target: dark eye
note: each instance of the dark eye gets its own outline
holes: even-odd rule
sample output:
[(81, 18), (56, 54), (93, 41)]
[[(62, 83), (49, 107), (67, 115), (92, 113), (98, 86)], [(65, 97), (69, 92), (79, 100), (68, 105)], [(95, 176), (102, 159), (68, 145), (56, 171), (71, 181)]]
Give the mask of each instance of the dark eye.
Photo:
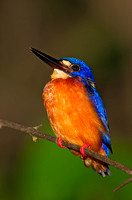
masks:
[(74, 71), (80, 71), (80, 69), (79, 65), (75, 65), (77, 64), (73, 65), (72, 64), (71, 69)]

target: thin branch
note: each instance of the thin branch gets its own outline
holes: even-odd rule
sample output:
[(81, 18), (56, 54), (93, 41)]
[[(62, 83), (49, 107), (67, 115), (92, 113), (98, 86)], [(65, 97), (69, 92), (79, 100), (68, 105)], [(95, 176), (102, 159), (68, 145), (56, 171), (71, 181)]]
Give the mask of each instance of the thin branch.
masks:
[(132, 177), (117, 187), (113, 190), (114, 192), (118, 190), (126, 185), (131, 182), (132, 182)]
[[(47, 134), (43, 132), (37, 131), (35, 128), (31, 127), (27, 127), (17, 123), (11, 122), (6, 120), (0, 119), (0, 128), (5, 127), (11, 128), (14, 129), (24, 132), (28, 133), (29, 135), (34, 136), (45, 139), (51, 141), (55, 143), (57, 143), (57, 138), (51, 135)], [(130, 175), (132, 175), (132, 169), (127, 167), (122, 164), (115, 161), (111, 159), (101, 155), (95, 152), (88, 148), (86, 148), (84, 152), (89, 156), (94, 158), (105, 163), (114, 167)], [(69, 143), (62, 141), (62, 145), (70, 149), (76, 150), (76, 151), (80, 152), (80, 150), (81, 146)], [(114, 191), (115, 191), (122, 187), (128, 183), (132, 181), (132, 178), (131, 178), (125, 182), (121, 185), (117, 187)]]
[[(7, 127), (18, 130), (24, 132), (25, 132), (33, 136), (34, 136), (45, 139), (51, 141), (55, 143), (57, 143), (57, 138), (51, 135), (47, 134), (43, 132), (37, 131), (35, 128), (31, 127), (27, 127), (17, 123), (11, 122), (6, 120), (0, 119), (0, 127)], [(132, 169), (125, 166), (111, 159), (97, 153), (88, 148), (83, 152), (89, 156), (90, 156), (105, 163), (109, 165), (111, 165), (116, 168), (125, 172), (130, 175), (132, 175)], [(76, 151), (80, 152), (80, 150), (81, 146), (69, 143), (63, 141), (62, 144), (63, 145), (70, 149), (76, 150)]]

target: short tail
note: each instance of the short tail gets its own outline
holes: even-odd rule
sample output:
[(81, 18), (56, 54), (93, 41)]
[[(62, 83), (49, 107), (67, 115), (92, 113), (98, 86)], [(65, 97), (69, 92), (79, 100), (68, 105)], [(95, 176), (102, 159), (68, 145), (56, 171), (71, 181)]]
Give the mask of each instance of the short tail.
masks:
[[(72, 149), (69, 150), (75, 155), (78, 156), (83, 160), (86, 167), (89, 168), (91, 165), (93, 169), (93, 170), (100, 174), (102, 177), (109, 176), (111, 175), (108, 165), (98, 160), (88, 156), (84, 157), (81, 155), (81, 153), (74, 150), (70, 150)], [(100, 151), (98, 153), (102, 155), (107, 157), (108, 156), (108, 152), (105, 152), (107, 151), (103, 149), (103, 146)]]
[[(111, 175), (111, 173), (107, 164), (102, 162), (103, 161), (100, 161), (91, 157), (85, 157), (84, 159), (84, 163), (86, 167), (92, 166), (93, 170), (100, 174), (102, 177), (109, 176)], [(102, 148), (101, 149), (98, 153), (102, 155), (107, 157), (109, 155), (107, 155), (105, 150)]]

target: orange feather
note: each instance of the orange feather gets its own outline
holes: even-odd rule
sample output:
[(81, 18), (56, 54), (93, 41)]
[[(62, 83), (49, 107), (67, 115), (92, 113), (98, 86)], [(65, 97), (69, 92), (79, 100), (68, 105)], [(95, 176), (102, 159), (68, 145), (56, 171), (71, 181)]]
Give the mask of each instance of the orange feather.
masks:
[(46, 85), (43, 94), (44, 104), (46, 108), (49, 119), (52, 127), (57, 137), (59, 137), (63, 140), (68, 142), (71, 143), (77, 144), (82, 146), (83, 144), (87, 142), (90, 144), (90, 148), (95, 151), (99, 151), (102, 145), (102, 137), (101, 132), (106, 130), (105, 129), (103, 125), (96, 112), (94, 107), (86, 94), (85, 84), (76, 78), (71, 78), (63, 79), (59, 78), (51, 81)]

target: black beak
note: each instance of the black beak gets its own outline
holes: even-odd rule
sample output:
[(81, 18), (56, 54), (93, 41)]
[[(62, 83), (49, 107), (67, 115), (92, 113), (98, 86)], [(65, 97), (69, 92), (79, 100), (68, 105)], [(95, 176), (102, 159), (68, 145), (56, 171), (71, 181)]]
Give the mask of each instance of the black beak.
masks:
[(31, 51), (43, 61), (49, 65), (54, 69), (58, 69), (64, 71), (66, 73), (71, 72), (70, 68), (67, 67), (69, 66), (64, 65), (61, 61), (54, 58), (38, 50), (34, 48), (30, 48)]

